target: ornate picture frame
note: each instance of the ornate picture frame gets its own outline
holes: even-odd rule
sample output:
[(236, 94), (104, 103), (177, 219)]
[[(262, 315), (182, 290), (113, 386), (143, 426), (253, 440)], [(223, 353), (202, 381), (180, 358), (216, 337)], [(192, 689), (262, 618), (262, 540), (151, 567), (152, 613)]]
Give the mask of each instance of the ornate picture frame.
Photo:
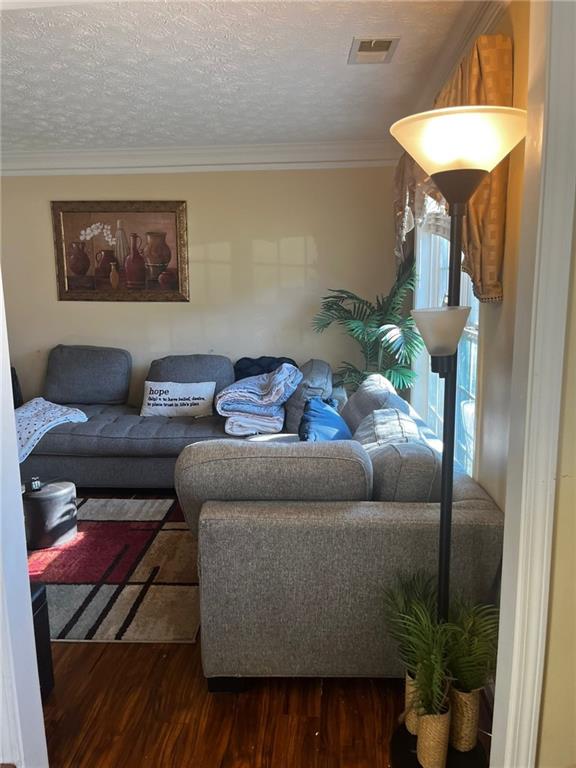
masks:
[(66, 301), (189, 301), (186, 201), (53, 201), (51, 204), (58, 290), (58, 299)]

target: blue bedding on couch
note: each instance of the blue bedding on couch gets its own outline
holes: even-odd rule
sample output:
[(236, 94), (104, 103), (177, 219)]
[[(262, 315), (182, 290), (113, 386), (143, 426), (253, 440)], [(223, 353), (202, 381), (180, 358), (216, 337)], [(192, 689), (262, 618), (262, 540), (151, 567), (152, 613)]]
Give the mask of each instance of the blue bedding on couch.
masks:
[(300, 423), (299, 434), (301, 441), (311, 441), (316, 442), (323, 441), (352, 439), (352, 434), (348, 426), (337, 410), (335, 400), (323, 400), (319, 397), (313, 397), (308, 400), (305, 406), (304, 413)]

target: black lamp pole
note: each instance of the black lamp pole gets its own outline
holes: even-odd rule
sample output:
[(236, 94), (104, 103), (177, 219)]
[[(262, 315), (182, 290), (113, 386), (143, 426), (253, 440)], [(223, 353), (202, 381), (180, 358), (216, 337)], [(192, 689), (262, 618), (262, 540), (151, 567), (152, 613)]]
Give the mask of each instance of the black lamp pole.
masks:
[[(457, 366), (457, 351), (454, 355), (432, 357), (431, 368), (445, 381), (443, 417), (443, 443), (441, 485), (439, 545), (438, 591), (438, 621), (448, 620), (449, 609), (451, 542), (455, 429)], [(462, 242), (462, 226), (467, 202), (487, 173), (483, 171), (471, 170), (457, 170), (435, 174), (431, 176), (449, 204), (450, 226), (450, 251), (448, 293), (448, 306), (460, 306), (460, 289)]]
[[(438, 585), (438, 621), (448, 620), (450, 575), (454, 455), (457, 369), (457, 352), (448, 357), (437, 372), (444, 380), (443, 435), (440, 516)], [(448, 300), (448, 306), (458, 306), (460, 302), (460, 275), (461, 271), (462, 223), (465, 208), (465, 204), (451, 204), (448, 211), (451, 217), (450, 228), (450, 250)], [(434, 359), (432, 368), (439, 368)]]

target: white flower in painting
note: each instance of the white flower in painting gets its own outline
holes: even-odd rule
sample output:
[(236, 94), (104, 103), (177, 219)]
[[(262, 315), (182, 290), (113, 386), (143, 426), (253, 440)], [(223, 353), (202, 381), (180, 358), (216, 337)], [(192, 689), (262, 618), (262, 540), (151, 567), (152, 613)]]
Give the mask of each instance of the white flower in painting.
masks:
[(82, 241), (88, 241), (101, 234), (110, 246), (115, 246), (115, 239), (112, 235), (111, 225), (98, 222), (96, 222), (85, 229), (80, 231), (79, 239)]

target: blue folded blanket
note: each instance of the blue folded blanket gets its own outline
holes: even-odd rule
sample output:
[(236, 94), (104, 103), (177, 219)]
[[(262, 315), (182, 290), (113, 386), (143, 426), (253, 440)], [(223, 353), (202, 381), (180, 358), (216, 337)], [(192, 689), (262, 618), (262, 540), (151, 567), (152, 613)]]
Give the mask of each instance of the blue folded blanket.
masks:
[(303, 376), (300, 370), (293, 365), (285, 363), (271, 373), (245, 378), (232, 384), (219, 392), (215, 399), (216, 410), (220, 415), (227, 416), (242, 414), (253, 414), (273, 417), (277, 417), (281, 412), (281, 407), (295, 391)]

